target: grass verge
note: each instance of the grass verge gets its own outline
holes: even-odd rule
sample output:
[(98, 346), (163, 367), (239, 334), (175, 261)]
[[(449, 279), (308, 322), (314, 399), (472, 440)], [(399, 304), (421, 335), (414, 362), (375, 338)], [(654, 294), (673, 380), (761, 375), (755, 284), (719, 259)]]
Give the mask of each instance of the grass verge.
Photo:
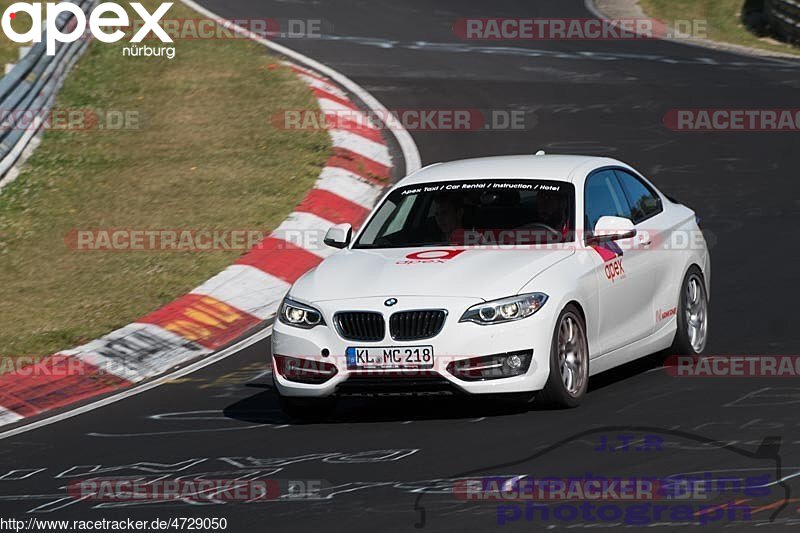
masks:
[(678, 20), (700, 20), (707, 21), (706, 27), (707, 35), (701, 36), (712, 40), (767, 50), (767, 51), (788, 53), (800, 56), (800, 48), (766, 37), (760, 37), (748, 30), (742, 22), (742, 10), (746, 0), (638, 0), (648, 16), (668, 22)]
[[(50, 129), (18, 178), (0, 193), (0, 356), (42, 356), (86, 342), (124, 325), (183, 294), (232, 263), (242, 251), (176, 252), (142, 252), (74, 251), (64, 241), (71, 230), (101, 228), (173, 229), (272, 229), (284, 219), (315, 181), (331, 149), (325, 131), (283, 131), (272, 126), (272, 114), (284, 109), (316, 109), (316, 102), (308, 88), (286, 68), (274, 68), (275, 59), (266, 55), (264, 47), (246, 39), (206, 40), (176, 40), (176, 57), (122, 57), (125, 40), (117, 45), (94, 42), (68, 78), (55, 107), (61, 110), (91, 110), (99, 117), (124, 116), (124, 123), (113, 128), (102, 120), (92, 129)], [(198, 19), (197, 14), (177, 2), (166, 16), (171, 19)], [(160, 2), (145, 0), (144, 4), (152, 13)], [(160, 41), (144, 40), (144, 44), (161, 45)]]

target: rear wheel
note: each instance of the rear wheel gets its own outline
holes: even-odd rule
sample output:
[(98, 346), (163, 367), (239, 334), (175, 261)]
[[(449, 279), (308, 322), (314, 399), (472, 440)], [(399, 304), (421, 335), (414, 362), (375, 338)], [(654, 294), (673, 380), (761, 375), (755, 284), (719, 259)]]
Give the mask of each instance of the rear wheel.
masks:
[(589, 359), (588, 344), (585, 329), (585, 324), (576, 306), (570, 304), (562, 311), (556, 324), (551, 344), (550, 365), (550, 372), (547, 382), (538, 399), (543, 403), (552, 407), (565, 408), (572, 408), (579, 405), (586, 393), (588, 382)]
[(673, 355), (697, 355), (702, 353), (706, 345), (708, 332), (709, 312), (709, 307), (705, 282), (700, 269), (696, 266), (692, 266), (688, 271), (683, 281), (677, 314), (677, 332), (671, 350)]

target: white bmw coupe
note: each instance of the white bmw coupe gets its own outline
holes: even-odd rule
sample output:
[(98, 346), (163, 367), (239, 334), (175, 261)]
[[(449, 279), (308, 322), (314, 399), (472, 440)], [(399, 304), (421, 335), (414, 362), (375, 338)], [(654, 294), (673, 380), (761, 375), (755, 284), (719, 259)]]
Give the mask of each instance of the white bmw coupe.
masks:
[(694, 211), (664, 195), (632, 167), (610, 158), (542, 154), (493, 157), (431, 165), (401, 180), (390, 189), (357, 232), (348, 225), (333, 226), (325, 238), (326, 245), (341, 249), (296, 281), (280, 306), (272, 337), (273, 377), (283, 409), (295, 416), (326, 412), (338, 396), (350, 394), (443, 392), (504, 395), (564, 407), (576, 407), (584, 397), (590, 376), (666, 348), (677, 354), (700, 354), (706, 345), (709, 315), (710, 255)]

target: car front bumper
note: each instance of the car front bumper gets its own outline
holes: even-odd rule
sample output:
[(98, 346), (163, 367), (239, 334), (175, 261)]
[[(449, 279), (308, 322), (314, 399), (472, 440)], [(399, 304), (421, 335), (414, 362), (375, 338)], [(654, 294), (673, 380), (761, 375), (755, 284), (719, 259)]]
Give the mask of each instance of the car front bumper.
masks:
[[(458, 322), (465, 309), (483, 301), (476, 298), (402, 297), (397, 305), (390, 308), (383, 305), (387, 297), (328, 302), (317, 302), (312, 305), (321, 311), (326, 325), (320, 325), (308, 330), (290, 326), (276, 320), (272, 337), (272, 364), (276, 365), (275, 355), (300, 359), (324, 366), (335, 365), (336, 373), (323, 383), (314, 384), (291, 381), (273, 367), (274, 382), (281, 395), (295, 397), (323, 397), (357, 391), (362, 388), (366, 392), (382, 388), (381, 383), (394, 390), (413, 392), (433, 386), (448, 385), (455, 390), (471, 394), (499, 394), (536, 391), (543, 389), (549, 374), (550, 347), (555, 319), (546, 305), (536, 314), (520, 320), (501, 324), (481, 325), (470, 322)], [(444, 309), (449, 311), (442, 330), (433, 338), (411, 341), (398, 341), (391, 338), (388, 332), (382, 341), (374, 342), (345, 340), (333, 325), (333, 316), (338, 310), (382, 312), (388, 329), (389, 317), (394, 312), (421, 309)], [(348, 368), (346, 352), (349, 347), (405, 347), (410, 346), (432, 346), (434, 357), (433, 369), (385, 369), (357, 370)], [(466, 381), (455, 376), (446, 369), (450, 362), (485, 356), (533, 349), (533, 356), (527, 372), (517, 376), (479, 381)]]

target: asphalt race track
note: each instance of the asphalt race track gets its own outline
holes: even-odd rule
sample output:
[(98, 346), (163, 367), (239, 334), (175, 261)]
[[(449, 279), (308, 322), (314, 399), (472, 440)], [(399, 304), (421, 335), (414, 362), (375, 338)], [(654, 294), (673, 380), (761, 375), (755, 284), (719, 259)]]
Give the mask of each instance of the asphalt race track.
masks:
[[(669, 376), (655, 356), (595, 378), (584, 406), (572, 411), (519, 411), (451, 398), (346, 399), (327, 423), (294, 425), (278, 411), (267, 367), (267, 341), (184, 378), (102, 409), (0, 441), (0, 516), (25, 519), (151, 519), (177, 517), (226, 517), (229, 531), (467, 531), (544, 529), (538, 515), (531, 521), (516, 503), (460, 501), (444, 489), (448, 479), (490, 475), (663, 477), (691, 473), (743, 480), (764, 490), (729, 495), (718, 501), (745, 500), (755, 509), (749, 520), (707, 517), (706, 529), (788, 531), (800, 526), (800, 385), (791, 379), (681, 379)], [(227, 18), (322, 19), (324, 36), (319, 39), (284, 39), (279, 42), (337, 69), (366, 88), (389, 109), (524, 110), (527, 128), (521, 131), (411, 132), (426, 163), (493, 154), (548, 152), (602, 154), (622, 159), (649, 175), (667, 193), (698, 211), (713, 254), (711, 339), (708, 354), (799, 354), (796, 228), (800, 225), (797, 133), (673, 132), (662, 123), (668, 110), (686, 108), (797, 108), (800, 65), (728, 54), (662, 41), (616, 41), (466, 42), (453, 35), (452, 25), (459, 17), (592, 17), (581, 0), (404, 2), (369, 0), (346, 2), (246, 0), (205, 0), (202, 4)], [(64, 488), (69, 482), (95, 476), (177, 477), (202, 475), (208, 478), (324, 480), (319, 499), (263, 502), (100, 502), (71, 499)], [(556, 529), (582, 526), (617, 531), (620, 521), (578, 519), (546, 522)], [(689, 521), (661, 518), (646, 525), (663, 531), (695, 529)], [(608, 448), (604, 443), (620, 443), (630, 438), (656, 445)]]

